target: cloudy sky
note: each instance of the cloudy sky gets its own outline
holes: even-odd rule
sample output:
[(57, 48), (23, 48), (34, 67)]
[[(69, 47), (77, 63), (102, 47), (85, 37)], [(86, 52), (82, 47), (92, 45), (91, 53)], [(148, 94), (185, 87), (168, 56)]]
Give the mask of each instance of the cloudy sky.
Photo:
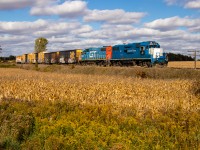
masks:
[(168, 52), (187, 54), (187, 50), (200, 49), (200, 0), (0, 0), (0, 44), (4, 52), (0, 54), (4, 56), (15, 55), (20, 55), (24, 53), (29, 53), (34, 51), (34, 40), (39, 37), (44, 37), (48, 39), (49, 43), (47, 47), (48, 51), (54, 51), (78, 48), (85, 48), (97, 46), (112, 45), (133, 42), (147, 41), (152, 40), (156, 41)]

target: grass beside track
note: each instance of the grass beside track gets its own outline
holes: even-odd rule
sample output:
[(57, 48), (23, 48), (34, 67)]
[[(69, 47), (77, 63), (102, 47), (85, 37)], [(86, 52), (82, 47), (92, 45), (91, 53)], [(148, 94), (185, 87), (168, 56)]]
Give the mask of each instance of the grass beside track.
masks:
[[(40, 64), (38, 69), (37, 70), (37, 71), (42, 72), (52, 72), (66, 74), (76, 74), (95, 75), (99, 75), (118, 76), (138, 78), (160, 79), (177, 79), (175, 78), (182, 79), (200, 79), (200, 70), (196, 70), (183, 68), (182, 69), (174, 68), (167, 68), (169, 67), (161, 68), (155, 67), (151, 68), (137, 67), (108, 67), (88, 66), (68, 65), (42, 65)], [(19, 67), (23, 69), (30, 70), (36, 70), (34, 64), (23, 64), (21, 65), (16, 65)]]
[(0, 63), (0, 68), (17, 68), (17, 65), (14, 63)]

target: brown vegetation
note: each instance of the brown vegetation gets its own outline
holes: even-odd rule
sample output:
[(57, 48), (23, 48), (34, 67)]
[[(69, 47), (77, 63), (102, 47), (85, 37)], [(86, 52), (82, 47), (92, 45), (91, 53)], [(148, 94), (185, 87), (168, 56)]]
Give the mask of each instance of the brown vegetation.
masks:
[[(169, 68), (194, 68), (194, 61), (172, 61), (174, 62), (169, 62), (168, 65)], [(200, 61), (197, 61), (196, 64), (196, 66), (199, 70), (200, 68)]]

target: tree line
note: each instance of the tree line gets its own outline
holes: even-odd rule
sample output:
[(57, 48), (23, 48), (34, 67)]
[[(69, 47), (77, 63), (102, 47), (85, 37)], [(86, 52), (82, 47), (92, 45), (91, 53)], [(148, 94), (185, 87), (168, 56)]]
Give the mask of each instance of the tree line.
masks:
[(9, 61), (17, 59), (16, 58), (16, 56), (11, 55), (7, 57), (0, 57), (0, 60), (3, 61)]
[(193, 60), (195, 59), (190, 56), (179, 54), (169, 53), (167, 54), (168, 58), (168, 61), (195, 61)]

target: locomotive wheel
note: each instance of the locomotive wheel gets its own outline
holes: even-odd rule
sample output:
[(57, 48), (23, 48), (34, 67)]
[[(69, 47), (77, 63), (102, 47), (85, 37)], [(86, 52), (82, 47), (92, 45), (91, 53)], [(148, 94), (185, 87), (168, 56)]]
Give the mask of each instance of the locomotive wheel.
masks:
[(135, 61), (133, 61), (132, 63), (132, 67), (133, 66), (137, 65)]
[(146, 62), (146, 64), (148, 68), (152, 67), (152, 64), (150, 62)]
[(123, 67), (121, 66), (123, 66), (122, 62), (118, 61), (120, 62), (117, 62), (117, 66)]

